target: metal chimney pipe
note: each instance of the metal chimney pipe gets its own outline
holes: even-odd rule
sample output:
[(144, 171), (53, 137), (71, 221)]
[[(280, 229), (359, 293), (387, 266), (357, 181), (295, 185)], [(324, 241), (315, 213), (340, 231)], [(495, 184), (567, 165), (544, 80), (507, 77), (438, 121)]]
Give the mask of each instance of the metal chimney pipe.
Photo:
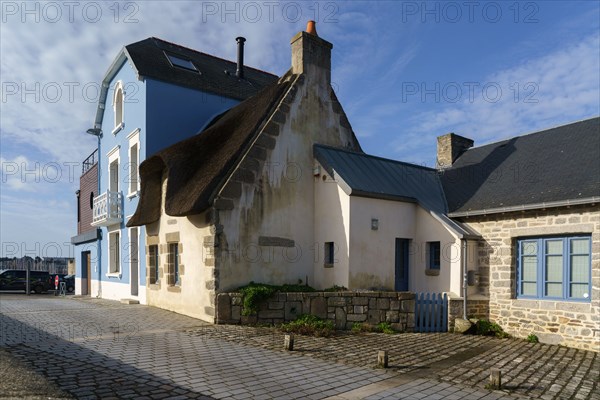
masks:
[(236, 40), (238, 45), (237, 50), (237, 64), (236, 75), (239, 79), (243, 79), (244, 77), (244, 42), (247, 40), (243, 37), (237, 37)]

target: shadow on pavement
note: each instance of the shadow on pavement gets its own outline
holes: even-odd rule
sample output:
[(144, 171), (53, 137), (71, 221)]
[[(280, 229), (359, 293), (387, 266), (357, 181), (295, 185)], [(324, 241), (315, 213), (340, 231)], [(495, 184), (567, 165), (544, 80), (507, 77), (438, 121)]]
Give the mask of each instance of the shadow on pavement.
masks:
[[(17, 357), (31, 370), (42, 375), (60, 389), (77, 398), (93, 399), (98, 398), (160, 398), (192, 398), (213, 399), (187, 388), (182, 387), (169, 380), (116, 359), (107, 356), (79, 344), (83, 341), (96, 341), (105, 345), (119, 341), (142, 340), (138, 337), (117, 332), (111, 332), (111, 337), (102, 337), (102, 332), (94, 331), (92, 327), (83, 325), (80, 331), (74, 332), (70, 329), (64, 331), (54, 326), (49, 331), (40, 326), (33, 326), (12, 318), (4, 314), (0, 314), (1, 331), (0, 336), (0, 346), (13, 356)], [(4, 364), (6, 360), (0, 360), (0, 364)]]

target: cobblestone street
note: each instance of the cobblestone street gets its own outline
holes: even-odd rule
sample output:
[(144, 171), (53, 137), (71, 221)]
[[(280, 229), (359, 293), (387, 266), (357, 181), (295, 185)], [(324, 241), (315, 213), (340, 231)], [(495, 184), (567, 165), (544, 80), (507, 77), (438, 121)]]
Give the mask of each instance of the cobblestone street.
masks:
[[(600, 360), (597, 353), (514, 340), (446, 334), (340, 334), (330, 338), (296, 337), (295, 352), (282, 351), (283, 335), (272, 329), (234, 326), (214, 326), (195, 319), (151, 307), (100, 300), (0, 294), (1, 345), (0, 382), (5, 382), (19, 364), (55, 389), (46, 396), (86, 398), (177, 398), (288, 399), (297, 398), (320, 399), (509, 399), (514, 398), (573, 399), (600, 399), (599, 382)], [(501, 368), (503, 376), (504, 391), (485, 390), (490, 367)], [(0, 385), (0, 397), (10, 398), (44, 394), (13, 387), (9, 391)], [(385, 370), (375, 368), (377, 350), (389, 350), (390, 368)]]

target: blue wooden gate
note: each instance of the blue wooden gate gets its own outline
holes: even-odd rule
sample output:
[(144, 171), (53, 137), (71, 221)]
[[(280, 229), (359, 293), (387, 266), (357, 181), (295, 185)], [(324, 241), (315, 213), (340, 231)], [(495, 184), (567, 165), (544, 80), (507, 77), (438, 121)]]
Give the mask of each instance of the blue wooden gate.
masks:
[(415, 293), (415, 332), (447, 332), (447, 319), (448, 301), (447, 294), (433, 293)]

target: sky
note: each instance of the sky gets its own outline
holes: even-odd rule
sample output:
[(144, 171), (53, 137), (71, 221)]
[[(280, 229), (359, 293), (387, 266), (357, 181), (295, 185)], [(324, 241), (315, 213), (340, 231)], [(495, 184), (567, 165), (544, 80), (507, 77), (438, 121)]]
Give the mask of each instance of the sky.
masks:
[(318, 35), (332, 43), (332, 83), (365, 153), (435, 167), (436, 137), (451, 132), (473, 139), (476, 146), (600, 115), (600, 1), (467, 1), (350, 1), (346, 2), (260, 1), (62, 1), (40, 2), (0, 1), (0, 155), (1, 175), (0, 198), (0, 256), (74, 256), (69, 241), (76, 233), (76, 198), (82, 161), (95, 149), (96, 140), (84, 132), (93, 125), (100, 81), (122, 46), (154, 36), (230, 60), (236, 60), (236, 36), (246, 36), (245, 64), (281, 75), (289, 69), (291, 60), (289, 38), (305, 28), (307, 20), (316, 20)]

